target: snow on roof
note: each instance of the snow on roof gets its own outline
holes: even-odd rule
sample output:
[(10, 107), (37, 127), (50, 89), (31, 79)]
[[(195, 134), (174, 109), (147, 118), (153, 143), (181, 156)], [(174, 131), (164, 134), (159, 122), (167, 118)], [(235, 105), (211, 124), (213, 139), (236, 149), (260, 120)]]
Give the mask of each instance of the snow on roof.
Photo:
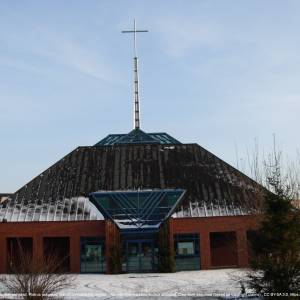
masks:
[(47, 221), (70, 221), (93, 220), (102, 220), (104, 219), (100, 212), (95, 207), (86, 197), (73, 197), (71, 198), (57, 199), (46, 203), (38, 199), (34, 202), (30, 202), (18, 201), (18, 199), (7, 198), (5, 202), (0, 202), (0, 222), (14, 222)]

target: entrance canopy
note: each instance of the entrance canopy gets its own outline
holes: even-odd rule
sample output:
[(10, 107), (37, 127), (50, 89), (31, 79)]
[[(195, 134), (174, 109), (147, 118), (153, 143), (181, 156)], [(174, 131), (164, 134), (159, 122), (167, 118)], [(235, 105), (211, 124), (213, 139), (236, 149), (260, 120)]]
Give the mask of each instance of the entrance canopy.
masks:
[(167, 219), (173, 212), (175, 208), (184, 195), (185, 190), (181, 189), (160, 189), (156, 190), (112, 191), (102, 191), (91, 193), (89, 199), (103, 215), (106, 219), (110, 219), (114, 221), (121, 231), (157, 230), (163, 221)]

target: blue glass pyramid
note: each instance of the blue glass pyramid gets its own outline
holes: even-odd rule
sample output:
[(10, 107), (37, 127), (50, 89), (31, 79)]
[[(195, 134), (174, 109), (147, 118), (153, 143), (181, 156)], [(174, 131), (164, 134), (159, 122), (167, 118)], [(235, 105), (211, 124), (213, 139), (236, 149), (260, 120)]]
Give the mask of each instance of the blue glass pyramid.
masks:
[(143, 143), (147, 143), (145, 144), (151, 143), (151, 144), (155, 143), (159, 143), (159, 142), (150, 136), (150, 135), (139, 129), (133, 129), (132, 131), (127, 134), (123, 136), (118, 140), (118, 144), (133, 144), (139, 143), (137, 144)]
[(132, 131), (127, 134), (111, 134), (106, 137), (97, 143), (95, 146), (104, 146), (122, 144), (181, 144), (180, 142), (168, 134), (166, 133), (146, 133), (140, 129), (133, 129)]

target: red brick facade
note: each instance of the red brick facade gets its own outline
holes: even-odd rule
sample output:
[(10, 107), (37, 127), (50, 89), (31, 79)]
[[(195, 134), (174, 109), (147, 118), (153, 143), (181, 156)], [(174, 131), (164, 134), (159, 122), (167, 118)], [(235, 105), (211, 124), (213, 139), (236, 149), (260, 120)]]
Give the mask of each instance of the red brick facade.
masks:
[[(234, 261), (238, 267), (245, 267), (248, 263), (248, 254), (247, 231), (256, 229), (258, 220), (256, 216), (234, 216), (230, 217), (189, 218), (169, 219), (171, 245), (173, 245), (173, 234), (195, 233), (200, 235), (200, 253), (201, 269), (209, 269), (214, 267), (227, 266), (232, 266)], [(115, 243), (114, 236), (116, 236), (116, 226), (109, 221), (71, 221), (69, 222), (31, 222), (17, 223), (13, 222), (7, 223), (0, 223), (0, 273), (7, 273), (7, 238), (27, 237), (32, 238), (33, 244), (33, 255), (36, 263), (41, 263), (43, 256), (43, 237), (68, 237), (70, 242), (70, 271), (76, 273), (80, 273), (80, 237), (101, 237), (105, 238), (106, 244), (106, 250)], [(230, 232), (231, 234), (223, 236), (233, 236), (234, 243), (231, 246), (235, 247), (232, 252), (220, 238), (213, 238), (215, 247), (212, 250), (212, 244), (211, 233), (221, 233)]]
[(70, 243), (70, 271), (76, 273), (80, 273), (80, 237), (105, 236), (105, 221), (66, 221), (64, 222), (27, 222), (17, 223), (13, 222), (5, 223), (0, 223), (0, 273), (5, 273), (7, 270), (7, 238), (16, 237), (30, 237), (33, 241), (33, 256), (36, 263), (41, 263), (43, 255), (43, 237), (69, 237)]
[[(210, 234), (217, 232), (235, 232), (236, 236), (237, 266), (244, 267), (248, 265), (248, 254), (247, 231), (256, 229), (257, 227), (258, 220), (257, 216), (230, 216), (225, 217), (192, 218), (185, 218), (171, 219), (170, 224), (173, 234), (194, 233), (198, 233), (200, 237), (200, 253), (201, 269), (208, 269), (213, 268), (211, 254), (214, 249), (211, 249), (211, 243)], [(231, 266), (232, 264), (230, 261), (227, 263), (231, 256), (226, 256), (226, 252), (222, 252), (222, 266)], [(227, 251), (229, 250), (225, 249), (223, 250)]]

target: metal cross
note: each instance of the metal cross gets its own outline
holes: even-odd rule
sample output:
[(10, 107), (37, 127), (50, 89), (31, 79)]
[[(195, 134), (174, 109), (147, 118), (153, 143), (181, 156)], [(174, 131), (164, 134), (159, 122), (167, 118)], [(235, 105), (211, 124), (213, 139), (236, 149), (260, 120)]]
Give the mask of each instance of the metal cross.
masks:
[(136, 22), (134, 19), (134, 28), (135, 29), (131, 30), (122, 31), (122, 33), (133, 33), (134, 35), (134, 129), (139, 129), (140, 127), (140, 112), (139, 93), (139, 89), (138, 70), (138, 61), (137, 56), (136, 37), (136, 33), (147, 32), (149, 31), (147, 30), (136, 30)]
[(134, 35), (134, 57), (137, 57), (137, 50), (136, 43), (137, 45), (136, 39), (137, 41), (136, 37), (136, 33), (147, 32), (149, 31), (147, 30), (136, 30), (136, 22), (134, 18), (134, 29), (132, 30), (126, 30), (121, 32), (124, 33), (133, 33)]

